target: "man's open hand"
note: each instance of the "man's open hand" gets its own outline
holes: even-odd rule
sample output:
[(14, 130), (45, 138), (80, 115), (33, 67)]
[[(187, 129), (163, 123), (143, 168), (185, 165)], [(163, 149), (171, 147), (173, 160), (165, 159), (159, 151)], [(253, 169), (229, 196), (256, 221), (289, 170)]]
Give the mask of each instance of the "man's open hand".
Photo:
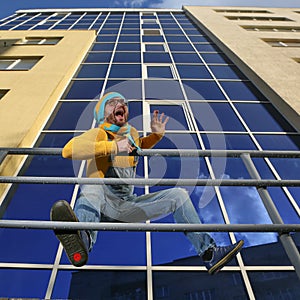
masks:
[(164, 133), (165, 129), (165, 127), (169, 119), (169, 117), (165, 117), (164, 114), (165, 113), (161, 113), (159, 117), (159, 112), (160, 111), (156, 110), (153, 112), (153, 116), (151, 122), (151, 131), (154, 133)]

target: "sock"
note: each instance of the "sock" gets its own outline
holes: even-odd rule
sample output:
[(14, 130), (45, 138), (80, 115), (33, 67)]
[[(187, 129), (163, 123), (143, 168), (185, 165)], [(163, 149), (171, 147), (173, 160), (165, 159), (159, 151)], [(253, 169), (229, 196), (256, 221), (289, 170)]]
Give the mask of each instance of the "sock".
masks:
[(202, 259), (205, 261), (210, 261), (212, 258), (213, 254), (213, 250), (214, 249), (210, 248), (206, 250), (202, 256)]

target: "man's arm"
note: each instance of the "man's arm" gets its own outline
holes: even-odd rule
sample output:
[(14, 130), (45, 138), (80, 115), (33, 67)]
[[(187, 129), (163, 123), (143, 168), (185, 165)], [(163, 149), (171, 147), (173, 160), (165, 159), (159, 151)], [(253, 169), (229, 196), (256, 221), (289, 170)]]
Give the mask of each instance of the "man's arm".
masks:
[(147, 149), (151, 148), (161, 140), (164, 135), (166, 125), (169, 119), (169, 117), (165, 117), (164, 113), (162, 113), (159, 117), (159, 112), (160, 111), (156, 110), (153, 113), (153, 115), (151, 121), (151, 125), (150, 123), (152, 133), (148, 136), (141, 138), (141, 148), (143, 149)]
[(98, 128), (88, 130), (88, 131), (77, 137), (72, 138), (64, 147), (62, 151), (62, 157), (66, 158), (78, 160), (94, 159), (95, 157), (104, 156), (111, 154), (117, 154), (117, 146), (116, 142), (107, 140), (107, 136), (105, 132)]

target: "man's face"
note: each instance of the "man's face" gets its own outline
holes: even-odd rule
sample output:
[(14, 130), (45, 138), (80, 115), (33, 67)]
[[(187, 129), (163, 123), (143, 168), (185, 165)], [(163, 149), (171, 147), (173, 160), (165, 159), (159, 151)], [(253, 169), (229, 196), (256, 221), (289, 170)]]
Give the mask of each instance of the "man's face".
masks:
[(122, 127), (127, 121), (128, 119), (128, 108), (126, 104), (123, 99), (117, 99), (113, 98), (106, 103), (105, 110), (105, 118), (106, 122)]

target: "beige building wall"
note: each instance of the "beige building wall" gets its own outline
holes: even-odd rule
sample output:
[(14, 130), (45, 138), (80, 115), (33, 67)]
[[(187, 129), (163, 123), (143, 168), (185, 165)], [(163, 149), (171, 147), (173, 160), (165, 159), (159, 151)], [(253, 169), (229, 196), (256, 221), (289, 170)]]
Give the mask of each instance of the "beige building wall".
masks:
[[(11, 70), (0, 71), (0, 89), (5, 90), (9, 90), (0, 101), (0, 147), (32, 147), (37, 135), (45, 124), (46, 120), (60, 98), (67, 85), (92, 44), (96, 35), (95, 31), (0, 31), (0, 58), (42, 57), (31, 70), (25, 71), (15, 71)], [(5, 176), (11, 176), (18, 168), (22, 157), (18, 156), (8, 156), (4, 162), (0, 165), (0, 175)], [(58, 44), (54, 45), (17, 45), (17, 43), (28, 37), (62, 37)], [(0, 183), (0, 198), (5, 186)]]
[[(272, 47), (265, 41), (269, 40), (276, 41), (288, 40), (300, 42), (300, 9), (286, 8), (228, 7), (215, 7), (185, 6), (183, 8), (186, 12), (200, 27), (230, 58), (269, 99), (292, 124), (299, 130), (300, 130), (300, 47)], [(242, 26), (254, 26), (258, 27), (262, 26), (273, 27), (289, 27), (298, 28), (296, 32), (290, 31), (286, 32), (264, 31), (248, 31)], [(238, 17), (265, 18), (265, 20), (232, 20), (227, 17)], [(275, 20), (269, 20), (275, 17), (285, 18), (291, 21)]]

